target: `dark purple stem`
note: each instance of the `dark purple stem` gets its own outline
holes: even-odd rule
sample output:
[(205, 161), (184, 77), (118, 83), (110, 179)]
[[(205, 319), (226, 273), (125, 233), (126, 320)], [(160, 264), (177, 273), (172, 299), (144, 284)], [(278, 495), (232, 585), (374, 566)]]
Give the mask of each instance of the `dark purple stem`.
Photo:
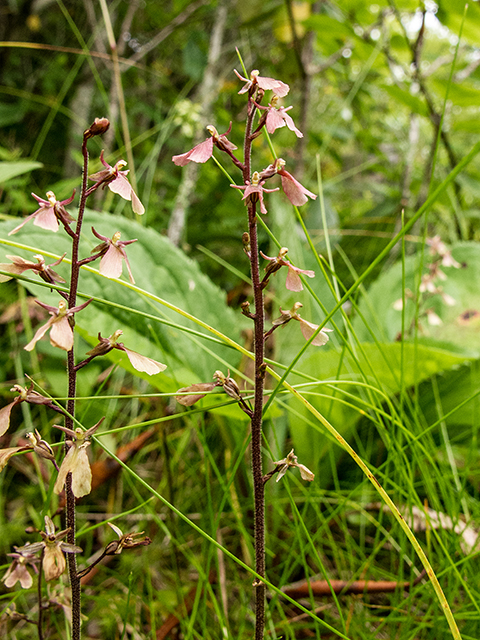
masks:
[[(82, 146), (83, 166), (82, 184), (76, 230), (73, 236), (70, 285), (68, 301), (69, 308), (73, 308), (76, 304), (80, 268), (79, 253), (79, 246), (81, 231), (88, 193), (87, 187), (88, 171), (88, 158), (87, 141), (88, 137), (84, 135)], [(77, 575), (77, 565), (75, 553), (67, 553), (69, 575), (72, 594), (72, 640), (80, 640), (81, 608), (81, 589), (80, 580)], [(77, 371), (75, 364), (74, 347), (67, 354), (68, 392), (67, 410), (70, 415), (65, 418), (65, 427), (74, 430), (74, 424)], [(65, 487), (66, 495), (66, 526), (69, 530), (66, 540), (71, 544), (75, 544), (75, 498), (71, 485), (71, 474), (69, 473), (66, 479)]]
[(38, 620), (37, 624), (38, 630), (38, 636), (39, 640), (43, 640), (43, 617), (42, 594), (42, 583), (43, 563), (45, 550), (42, 549), (39, 566), (39, 570), (37, 590), (38, 598), (38, 609), (39, 607), (38, 616)]
[[(254, 328), (254, 352), (255, 360), (254, 401), (253, 414), (251, 418), (252, 450), (252, 469), (254, 488), (254, 527), (255, 569), (258, 575), (265, 578), (265, 497), (262, 464), (262, 428), (264, 383), (266, 366), (264, 360), (264, 302), (260, 276), (258, 242), (256, 216), (256, 202), (250, 201), (248, 205), (248, 219), (250, 246), (249, 256), (251, 269), (251, 275), (254, 297), (255, 312), (253, 316)], [(244, 146), (244, 165), (243, 178), (244, 184), (251, 180), (251, 164), (252, 126), (256, 108), (252, 97), (250, 97), (248, 107)], [(255, 640), (263, 640), (264, 636), (265, 616), (265, 583), (257, 579), (254, 583), (255, 589)]]

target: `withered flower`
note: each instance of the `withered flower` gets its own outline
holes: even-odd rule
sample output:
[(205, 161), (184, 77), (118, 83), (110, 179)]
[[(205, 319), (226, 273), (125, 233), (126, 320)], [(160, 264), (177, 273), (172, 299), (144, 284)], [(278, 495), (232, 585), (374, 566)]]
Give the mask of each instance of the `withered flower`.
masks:
[(115, 532), (120, 540), (110, 542), (106, 549), (105, 555), (118, 555), (125, 549), (131, 549), (140, 546), (147, 546), (151, 543), (151, 539), (142, 532), (131, 532), (124, 535), (119, 527), (108, 521), (108, 524)]
[(53, 450), (49, 443), (42, 439), (39, 432), (36, 428), (34, 432), (28, 432), (26, 435), (27, 439), (31, 442), (34, 452), (38, 455), (43, 458), (52, 461), (58, 472), (58, 468), (56, 464), (55, 457)]
[(278, 473), (277, 474), (277, 482), (281, 479), (290, 468), (299, 468), (302, 479), (310, 482), (314, 480), (314, 475), (305, 465), (298, 463), (298, 459), (296, 455), (294, 455), (294, 449), (292, 449), (287, 456), (287, 457), (281, 460), (273, 463), (277, 466), (274, 472)]
[(19, 394), (13, 402), (4, 407), (0, 411), (0, 436), (4, 434), (9, 428), (10, 416), (12, 410), (14, 406), (22, 402), (26, 402), (30, 404), (40, 404), (47, 405), (51, 408), (62, 413), (62, 409), (53, 403), (51, 399), (45, 397), (33, 390), (33, 382), (29, 388), (16, 384), (9, 390), (18, 392)]
[(61, 465), (56, 482), (54, 486), (54, 492), (59, 495), (64, 487), (65, 481), (68, 473), (72, 474), (72, 491), (76, 498), (82, 497), (90, 493), (91, 489), (92, 475), (87, 453), (87, 448), (90, 444), (89, 438), (98, 428), (105, 418), (102, 418), (98, 423), (86, 431), (78, 427), (75, 431), (63, 426), (53, 425), (68, 435), (73, 440), (66, 440), (70, 447)]
[(22, 553), (26, 552), (31, 554), (43, 551), (44, 555), (43, 560), (43, 569), (46, 581), (50, 581), (59, 577), (65, 571), (66, 565), (66, 561), (64, 553), (78, 553), (83, 552), (81, 548), (77, 546), (63, 541), (69, 532), (70, 528), (66, 529), (55, 534), (55, 528), (52, 521), (49, 516), (45, 516), (45, 531), (40, 532), (43, 541), (30, 544), (17, 548), (17, 552)]
[(5, 467), (9, 460), (14, 454), (25, 451), (31, 450), (33, 448), (28, 445), (26, 446), (20, 446), (12, 447), (4, 449), (0, 449), (0, 472)]

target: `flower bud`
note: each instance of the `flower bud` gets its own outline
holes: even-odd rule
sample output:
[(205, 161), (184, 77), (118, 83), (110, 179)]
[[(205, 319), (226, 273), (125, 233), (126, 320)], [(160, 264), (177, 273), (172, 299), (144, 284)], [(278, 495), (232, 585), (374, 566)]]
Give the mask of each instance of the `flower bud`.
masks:
[(103, 117), (104, 118), (95, 118), (94, 122), (84, 133), (84, 138), (88, 139), (97, 135), (102, 135), (109, 129), (110, 123), (108, 119)]

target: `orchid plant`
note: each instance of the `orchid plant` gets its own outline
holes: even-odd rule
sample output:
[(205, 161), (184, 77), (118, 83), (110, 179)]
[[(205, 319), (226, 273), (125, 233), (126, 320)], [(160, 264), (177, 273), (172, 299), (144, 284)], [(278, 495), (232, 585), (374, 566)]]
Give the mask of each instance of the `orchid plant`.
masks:
[[(257, 206), (261, 214), (267, 214), (268, 195), (280, 187), (266, 188), (266, 183), (279, 176), (284, 194), (294, 206), (304, 205), (309, 198), (316, 199), (316, 195), (307, 189), (290, 173), (285, 169), (286, 161), (280, 157), (262, 170), (253, 170), (252, 161), (253, 142), (265, 129), (270, 134), (285, 126), (299, 137), (303, 135), (296, 127), (292, 118), (286, 111), (293, 107), (278, 107), (278, 101), (289, 93), (289, 86), (282, 81), (259, 75), (259, 71), (253, 70), (248, 78), (235, 71), (238, 78), (245, 83), (238, 93), (247, 97), (247, 115), (243, 143), (243, 156), (241, 160), (233, 153), (238, 148), (228, 137), (232, 128), (220, 136), (212, 124), (207, 127), (211, 137), (188, 151), (171, 159), (176, 165), (183, 166), (190, 162), (204, 163), (213, 156), (214, 148), (224, 153), (241, 173), (242, 184), (230, 184), (234, 188), (243, 191), (242, 199), (247, 207), (247, 230), (243, 235), (244, 250), (249, 260), (253, 291), (254, 311), (250, 310), (249, 301), (242, 303), (242, 313), (254, 322), (254, 358), (255, 362), (253, 400), (251, 405), (243, 398), (238, 386), (232, 378), (217, 371), (214, 375), (214, 383), (196, 383), (177, 392), (177, 402), (190, 407), (208, 392), (220, 387), (232, 398), (238, 401), (239, 408), (248, 415), (251, 425), (251, 451), (254, 497), (255, 570), (258, 577), (254, 582), (255, 596), (255, 640), (264, 639), (265, 612), (265, 483), (276, 474), (279, 480), (289, 468), (299, 468), (303, 480), (312, 481), (314, 474), (300, 463), (292, 450), (283, 460), (274, 462), (275, 468), (267, 474), (263, 474), (262, 457), (262, 432), (265, 376), (266, 372), (265, 345), (275, 330), (293, 320), (299, 321), (303, 336), (314, 345), (323, 346), (329, 339), (327, 330), (301, 317), (297, 311), (303, 306), (298, 301), (289, 312), (280, 310), (280, 318), (272, 322), (269, 329), (265, 328), (264, 292), (272, 276), (284, 267), (287, 271), (286, 286), (290, 291), (299, 292), (303, 289), (302, 276), (314, 277), (314, 271), (300, 269), (287, 259), (288, 248), (282, 247), (276, 257), (269, 257), (259, 251), (257, 229)], [(266, 261), (265, 275), (262, 279), (260, 269), (260, 256)], [(260, 105), (268, 91), (269, 97), (268, 108)]]
[[(66, 352), (68, 384), (68, 399), (65, 407), (33, 389), (14, 385), (11, 390), (18, 394), (13, 401), (0, 410), (0, 436), (9, 429), (11, 411), (19, 404), (41, 405), (64, 416), (64, 424), (57, 427), (64, 433), (63, 459), (59, 467), (52, 445), (44, 440), (39, 430), (25, 435), (31, 444), (0, 449), (0, 471), (15, 454), (33, 453), (52, 462), (52, 471), (55, 475), (54, 494), (65, 494), (65, 528), (56, 534), (52, 517), (45, 515), (45, 531), (40, 532), (41, 542), (27, 543), (10, 554), (14, 561), (3, 578), (4, 585), (11, 588), (18, 581), (23, 588), (31, 588), (33, 579), (28, 570), (28, 564), (38, 573), (38, 618), (34, 622), (37, 626), (39, 639), (43, 638), (43, 612), (46, 606), (42, 595), (41, 582), (42, 574), (47, 582), (56, 580), (68, 569), (71, 591), (71, 638), (80, 640), (81, 608), (80, 578), (90, 567), (78, 572), (76, 557), (83, 550), (76, 544), (75, 521), (76, 501), (91, 492), (92, 475), (87, 451), (92, 437), (104, 419), (87, 429), (78, 426), (75, 416), (76, 402), (77, 372), (95, 358), (101, 357), (115, 348), (125, 352), (134, 368), (152, 375), (164, 370), (166, 366), (127, 348), (119, 340), (123, 330), (113, 328), (110, 338), (104, 338), (99, 334), (99, 343), (82, 357), (77, 357), (74, 334), (75, 318), (92, 300), (77, 305), (77, 294), (82, 266), (100, 259), (99, 272), (108, 278), (119, 278), (125, 263), (130, 281), (134, 282), (125, 248), (135, 240), (120, 241), (120, 232), (113, 230), (111, 238), (102, 235), (92, 228), (93, 235), (101, 242), (89, 256), (80, 257), (79, 246), (87, 200), (99, 188), (108, 188), (131, 203), (134, 212), (141, 215), (145, 209), (128, 181), (128, 171), (123, 170), (126, 163), (122, 159), (112, 167), (105, 160), (102, 152), (99, 159), (105, 168), (89, 176), (87, 143), (90, 138), (106, 133), (110, 122), (105, 118), (97, 118), (84, 133), (82, 147), (83, 163), (83, 178), (76, 220), (66, 209), (73, 201), (75, 193), (68, 200), (58, 201), (53, 192), (49, 191), (46, 200), (32, 194), (40, 207), (9, 233), (14, 234), (30, 221), (48, 231), (57, 233), (62, 228), (71, 239), (71, 267), (68, 288), (57, 288), (59, 299), (57, 307), (35, 300), (50, 316), (49, 320), (37, 329), (32, 339), (23, 348), (31, 352), (49, 331), (51, 346)], [(2, 283), (29, 270), (52, 286), (66, 281), (53, 270), (66, 256), (47, 266), (42, 255), (35, 255), (37, 263), (13, 255), (8, 256), (12, 263), (0, 264)], [(138, 534), (132, 533), (125, 543), (121, 536), (121, 548), (133, 548), (151, 543), (148, 538), (143, 537), (141, 542), (130, 542)], [(94, 183), (89, 188), (88, 179)]]

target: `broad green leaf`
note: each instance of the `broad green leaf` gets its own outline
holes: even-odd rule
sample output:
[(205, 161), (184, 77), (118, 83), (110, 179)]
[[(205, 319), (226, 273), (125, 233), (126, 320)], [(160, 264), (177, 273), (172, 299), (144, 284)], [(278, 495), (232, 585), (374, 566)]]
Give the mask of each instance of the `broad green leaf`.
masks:
[[(452, 248), (452, 255), (463, 267), (458, 269), (451, 267), (440, 267), (446, 277), (444, 281), (437, 280), (436, 284), (442, 287), (444, 293), (452, 297), (455, 302), (451, 307), (445, 303), (440, 294), (436, 294), (423, 304), (421, 311), (431, 309), (438, 315), (442, 322), (439, 326), (430, 325), (424, 312), (420, 318), (419, 339), (423, 342), (476, 357), (480, 352), (480, 292), (478, 286), (480, 275), (480, 247), (477, 243), (469, 242), (456, 244)], [(401, 330), (401, 321), (402, 313), (392, 305), (402, 297), (402, 264), (396, 264), (382, 274), (370, 288), (359, 307), (367, 324), (380, 341), (395, 341)], [(406, 286), (410, 291), (415, 291), (415, 276), (419, 263), (419, 257), (410, 257), (405, 260)], [(361, 340), (372, 341), (370, 332), (360, 318), (356, 318), (354, 322), (355, 329)], [(405, 327), (410, 327), (414, 317), (414, 302), (407, 298), (405, 312)], [(426, 251), (424, 274), (430, 259), (427, 247)]]
[[(180, 327), (189, 327), (210, 337), (206, 330), (156, 301), (152, 300), (120, 283), (82, 269), (78, 291), (122, 305), (127, 309), (119, 309), (103, 304), (93, 303), (76, 316), (76, 329), (89, 344), (96, 344), (98, 331), (106, 338), (119, 328), (123, 330), (122, 340), (126, 347), (169, 365), (165, 372), (152, 377), (137, 373), (162, 389), (173, 391), (186, 384), (201, 381), (210, 381), (215, 370), (238, 366), (239, 353), (225, 346), (184, 333)], [(123, 240), (139, 239), (126, 249), (137, 286), (177, 306), (238, 341), (245, 318), (227, 306), (224, 293), (201, 272), (197, 264), (171, 244), (169, 240), (152, 229), (146, 229), (138, 224), (121, 217), (88, 211), (85, 218), (84, 233), (80, 248), (80, 257), (87, 257), (99, 241), (89, 232), (92, 225), (101, 234), (110, 237), (117, 231), (121, 231)], [(56, 234), (41, 230), (29, 223), (20, 232), (8, 239), (34, 247), (36, 253), (46, 250), (59, 255), (69, 250), (70, 240), (61, 230)], [(58, 294), (45, 288), (28, 284), (29, 290), (42, 301), (54, 305), (58, 304)], [(154, 320), (140, 316), (129, 310), (138, 310), (179, 324), (179, 328), (166, 326)], [(30, 253), (10, 247), (1, 246), (1, 261), (5, 262), (5, 254), (32, 257)], [(108, 355), (127, 369), (132, 370), (123, 352), (115, 351)], [(0, 224), (0, 238), (7, 239), (7, 233), (14, 225), (10, 222)], [(68, 279), (68, 267), (60, 265), (57, 270)], [(220, 359), (225, 359), (229, 364), (223, 364)]]
[(389, 85), (383, 84), (383, 90), (391, 96), (395, 100), (408, 107), (412, 112), (417, 113), (425, 117), (428, 117), (428, 109), (423, 100), (420, 98), (411, 94), (410, 92), (395, 85)]
[[(423, 345), (403, 344), (403, 382), (401, 377), (402, 347), (400, 343), (380, 344), (362, 343), (355, 348), (356, 356), (335, 350), (318, 350), (303, 361), (301, 368), (302, 372), (315, 378), (323, 383), (306, 387), (301, 391), (307, 398), (337, 429), (346, 439), (359, 420), (370, 411), (367, 403), (371, 402), (367, 388), (361, 382), (372, 386), (371, 397), (376, 406), (387, 406), (386, 399), (395, 396), (400, 391), (402, 382), (405, 389), (441, 373), (454, 372), (466, 363), (472, 362), (470, 358), (438, 348)], [(292, 437), (296, 452), (304, 463), (314, 471), (319, 469), (320, 462), (331, 445), (331, 441), (327, 439), (321, 430), (315, 430), (312, 425), (298, 420), (292, 430)], [(306, 419), (310, 416), (299, 403), (295, 402), (292, 406)], [(342, 391), (355, 394), (353, 399), (345, 396)], [(305, 383), (305, 379), (296, 378), (296, 383)], [(341, 400), (348, 402), (352, 406), (346, 406)], [(320, 394), (328, 396), (323, 398), (313, 394)], [(367, 404), (361, 402), (362, 397)]]
[(34, 170), (42, 167), (44, 165), (40, 162), (24, 160), (26, 161), (10, 162), (0, 162), (0, 185), (11, 179)]

